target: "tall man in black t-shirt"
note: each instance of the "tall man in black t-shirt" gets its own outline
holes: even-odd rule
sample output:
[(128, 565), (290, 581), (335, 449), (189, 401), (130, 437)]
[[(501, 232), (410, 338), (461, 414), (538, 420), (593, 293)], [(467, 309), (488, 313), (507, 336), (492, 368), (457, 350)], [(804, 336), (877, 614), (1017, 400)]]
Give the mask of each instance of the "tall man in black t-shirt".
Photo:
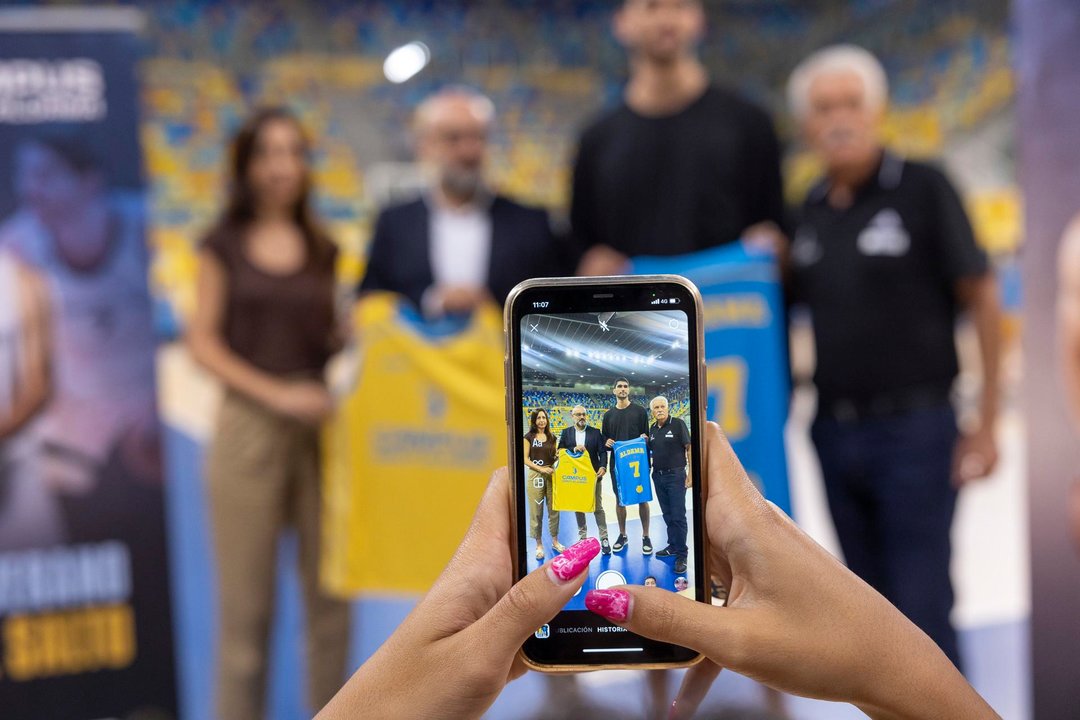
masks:
[[(630, 387), (627, 379), (619, 377), (614, 384), (613, 393), (616, 399), (616, 405), (605, 413), (602, 420), (601, 431), (607, 448), (612, 448), (615, 442), (633, 439), (639, 437), (647, 439), (649, 429), (647, 412), (644, 407), (632, 403), (629, 399)], [(620, 552), (627, 544), (626, 527), (626, 508), (618, 502), (618, 490), (613, 453), (611, 474), (612, 488), (616, 498), (616, 512), (620, 533), (612, 547), (613, 552)], [(642, 528), (642, 552), (646, 555), (652, 554), (653, 550), (649, 536), (650, 510), (648, 503), (639, 503), (638, 507)]]
[[(938, 643), (954, 663), (960, 664), (956, 636), (949, 619), (954, 596), (950, 579), (950, 530), (959, 486), (990, 473), (998, 459), (993, 432), (996, 417), (1000, 314), (996, 283), (985, 254), (979, 249), (958, 195), (942, 173), (928, 165), (902, 159), (883, 149), (878, 136), (888, 93), (884, 70), (871, 54), (855, 46), (837, 46), (817, 52), (796, 69), (789, 84), (789, 99), (810, 143), (824, 162), (827, 176), (809, 193), (790, 253), (794, 294), (812, 313), (817, 363), (814, 380), (818, 393), (818, 413), (811, 432), (820, 459), (829, 505), (848, 566), (882, 593)], [(955, 320), (962, 310), (972, 316), (979, 339), (983, 382), (979, 429), (961, 437), (949, 395), (959, 367), (954, 340)]]
[(627, 257), (638, 255), (678, 255), (706, 249), (759, 233), (777, 235), (783, 215), (779, 149), (772, 122), (762, 110), (729, 91), (710, 84), (706, 70), (695, 54), (706, 24), (700, 0), (626, 0), (614, 18), (614, 34), (629, 53), (630, 77), (621, 103), (594, 121), (581, 136), (573, 174), (571, 217), (575, 242), (582, 258), (577, 272), (584, 275), (617, 274), (625, 271)]

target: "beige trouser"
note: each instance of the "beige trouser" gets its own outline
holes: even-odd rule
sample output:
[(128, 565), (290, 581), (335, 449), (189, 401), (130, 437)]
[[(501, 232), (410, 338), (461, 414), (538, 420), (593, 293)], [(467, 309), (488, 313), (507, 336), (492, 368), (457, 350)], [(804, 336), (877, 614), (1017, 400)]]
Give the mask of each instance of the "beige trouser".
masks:
[(539, 542), (542, 535), (541, 526), (544, 504), (548, 509), (548, 529), (553, 541), (558, 543), (559, 523), (559, 513), (552, 510), (553, 493), (551, 477), (529, 469), (527, 473), (526, 486), (529, 509), (529, 529), (530, 537)]
[(218, 720), (260, 720), (264, 717), (269, 647), (268, 641), (274, 605), (277, 542), (280, 532), (290, 524), (296, 527), (299, 543), (299, 567), (307, 627), (306, 648), (310, 703), (316, 711), (326, 704), (344, 682), (349, 637), (350, 605), (323, 595), (318, 582), (320, 531), (320, 464), (318, 430), (282, 417), (237, 394), (227, 393), (221, 408), (216, 431), (207, 460), (207, 475), (220, 594), (220, 641), (218, 667)]
[[(603, 540), (608, 538), (608, 532), (606, 520), (606, 514), (602, 504), (601, 493), (601, 484), (602, 478), (597, 478), (595, 489), (595, 509), (593, 513), (598, 529), (599, 538)], [(579, 540), (586, 540), (587, 534), (586, 513), (578, 512), (576, 516)]]

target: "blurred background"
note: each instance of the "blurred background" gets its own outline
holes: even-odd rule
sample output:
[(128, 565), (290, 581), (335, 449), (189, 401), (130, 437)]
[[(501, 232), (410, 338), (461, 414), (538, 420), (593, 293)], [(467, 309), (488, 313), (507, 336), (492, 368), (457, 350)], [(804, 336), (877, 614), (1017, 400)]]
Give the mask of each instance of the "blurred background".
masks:
[[(182, 338), (197, 311), (199, 244), (216, 221), (228, 193), (229, 142), (255, 108), (281, 104), (293, 110), (310, 138), (314, 209), (337, 248), (335, 298), (347, 309), (363, 276), (379, 210), (416, 193), (426, 180), (417, 162), (411, 120), (420, 101), (448, 85), (466, 85), (490, 97), (495, 109), (488, 163), (491, 185), (506, 195), (547, 210), (557, 234), (568, 233), (572, 167), (580, 133), (599, 112), (619, 101), (628, 76), (626, 54), (611, 31), (616, 2), (593, 0), (450, 0), (326, 1), (149, 0), (95, 5), (15, 2), (7, 12), (64, 11), (75, 19), (63, 27), (100, 24), (132, 34), (137, 137), (112, 137), (112, 144), (139, 143), (144, 178), (148, 287), (156, 336), (157, 387), (178, 714), (189, 719), (214, 717), (214, 651), (219, 638), (216, 582), (203, 466), (222, 395), (220, 383), (199, 367)], [(1002, 301), (1000, 409), (996, 431), (1000, 460), (991, 476), (961, 493), (953, 533), (954, 617), (969, 679), (1004, 718), (1065, 717), (1032, 713), (1028, 418), (1043, 408), (1026, 400), (1022, 333), (1032, 308), (1025, 305), (1032, 281), (1049, 285), (1034, 312), (1052, 318), (1054, 258), (1063, 223), (1040, 227), (1040, 267), (1024, 271), (1025, 230), (1018, 117), (1037, 117), (1041, 101), (1056, 94), (1039, 71), (1056, 52), (1053, 23), (1045, 22), (1050, 0), (1014, 4), (1000, 0), (704, 0), (707, 29), (699, 54), (712, 79), (759, 105), (774, 121), (781, 144), (784, 201), (793, 209), (799, 205), (824, 168), (802, 139), (784, 94), (790, 73), (810, 52), (835, 43), (854, 43), (874, 52), (888, 74), (890, 102), (884, 122), (884, 144), (902, 156), (936, 162), (958, 188), (975, 233), (998, 278)], [(830, 551), (841, 555), (808, 431), (815, 411), (813, 336), (805, 313), (795, 309), (788, 334), (793, 386), (785, 437), (792, 512), (797, 522)], [(281, 720), (311, 716), (305, 696), (301, 591), (295, 534), (286, 531), (279, 545), (266, 715)], [(364, 580), (343, 583), (353, 589), (349, 668), (355, 668), (379, 646), (409, 611), (429, 577), (379, 577), (381, 565), (402, 559), (373, 553), (341, 562), (369, 562)], [(747, 679), (725, 671), (709, 696), (714, 705), (773, 709), (799, 719), (861, 717), (854, 708), (796, 698), (778, 700)], [(619, 717), (638, 714), (647, 702), (643, 673), (611, 671), (581, 676), (577, 687), (596, 711)], [(961, 370), (955, 390), (961, 422), (975, 415), (980, 385), (978, 337), (969, 323), (956, 331)], [(492, 718), (539, 717), (548, 688), (540, 677), (529, 676), (511, 685), (488, 714)], [(19, 684), (10, 671), (0, 678), (0, 696), (33, 715), (34, 682)], [(1052, 327), (1037, 342), (1047, 384), (1055, 382)], [(396, 542), (430, 543), (422, 513)], [(347, 368), (338, 374), (341, 396), (356, 392)], [(0, 24), (0, 32), (32, 21), (16, 13)], [(1054, 446), (1067, 459), (1076, 443), (1057, 435)], [(430, 395), (416, 400), (436, 417), (441, 411)], [(1024, 77), (1032, 81), (1027, 115), (1022, 115)], [(333, 445), (345, 458), (350, 425)], [(1062, 178), (1075, 178), (1073, 166), (1063, 160)], [(0, 41), (0, 62), (16, 50)], [(363, 518), (393, 510), (371, 506)], [(1045, 421), (1064, 417), (1057, 406)]]

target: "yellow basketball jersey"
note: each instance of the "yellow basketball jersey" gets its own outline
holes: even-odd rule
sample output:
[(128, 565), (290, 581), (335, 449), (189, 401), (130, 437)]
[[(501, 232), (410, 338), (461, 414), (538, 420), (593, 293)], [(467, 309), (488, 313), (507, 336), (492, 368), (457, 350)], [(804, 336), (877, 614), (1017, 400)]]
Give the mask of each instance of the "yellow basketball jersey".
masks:
[(495, 307), (484, 307), (456, 332), (434, 334), (432, 327), (410, 318), (395, 295), (377, 294), (364, 297), (354, 312), (354, 327), (361, 344), (356, 382), (324, 433), (324, 532), (322, 574), (324, 587), (333, 594), (348, 595), (363, 591), (426, 591), (442, 570), (462, 538), (493, 469), (506, 464), (501, 314)]
[(565, 449), (560, 448), (553, 476), (553, 510), (558, 511), (595, 512), (595, 497), (596, 475), (589, 455), (586, 451), (576, 457)]

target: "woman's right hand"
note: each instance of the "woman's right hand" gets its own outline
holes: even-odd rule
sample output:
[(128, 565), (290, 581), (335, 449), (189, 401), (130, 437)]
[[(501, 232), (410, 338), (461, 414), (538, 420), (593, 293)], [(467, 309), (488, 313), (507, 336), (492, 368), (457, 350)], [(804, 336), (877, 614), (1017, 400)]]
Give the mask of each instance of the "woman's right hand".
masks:
[(705, 522), (711, 546), (710, 569), (729, 590), (727, 606), (717, 608), (659, 588), (628, 586), (587, 593), (586, 604), (591, 610), (638, 634), (698, 650), (708, 658), (687, 673), (673, 709), (673, 717), (690, 717), (720, 669), (725, 666), (772, 687), (802, 696), (850, 702), (874, 718), (998, 718), (933, 642), (880, 595), (826, 552), (756, 491), (717, 424), (707, 424)]
[(333, 411), (333, 399), (326, 387), (320, 382), (312, 380), (300, 380), (298, 381), (287, 381), (269, 397), (271, 408), (280, 414), (312, 425), (316, 425), (327, 419)]

